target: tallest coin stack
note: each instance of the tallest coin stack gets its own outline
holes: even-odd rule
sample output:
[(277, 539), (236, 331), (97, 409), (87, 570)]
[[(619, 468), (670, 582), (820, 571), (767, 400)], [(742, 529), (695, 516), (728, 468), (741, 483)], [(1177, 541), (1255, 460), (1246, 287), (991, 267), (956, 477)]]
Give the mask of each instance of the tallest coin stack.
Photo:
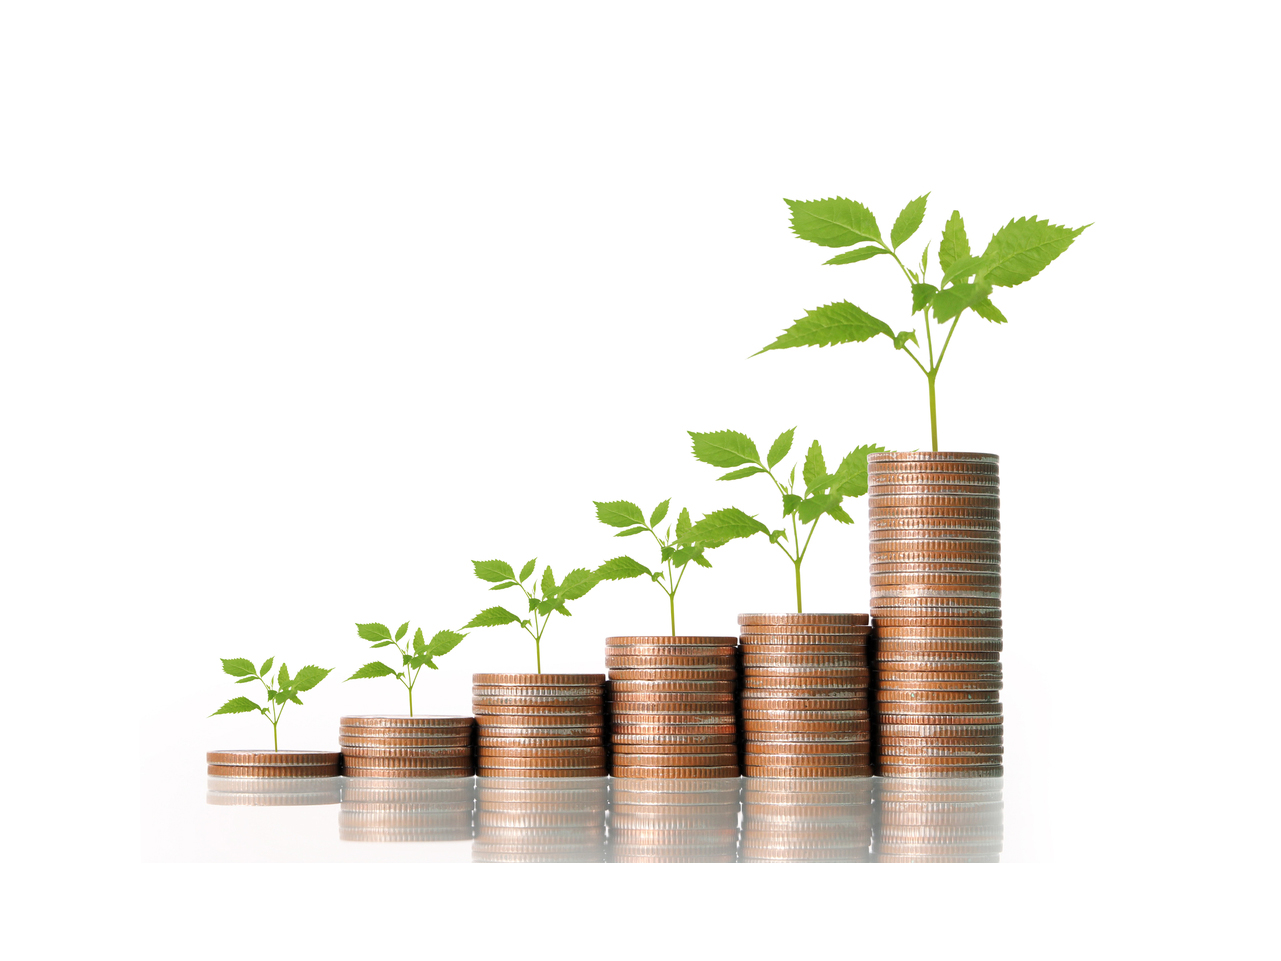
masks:
[(998, 777), (1002, 775), (1003, 720), (1000, 700), (1002, 634), (1000, 572), (999, 458), (995, 454), (944, 452), (873, 453), (868, 456), (871, 606), (875, 626), (873, 671), (875, 731), (874, 760), (878, 774), (887, 777)]

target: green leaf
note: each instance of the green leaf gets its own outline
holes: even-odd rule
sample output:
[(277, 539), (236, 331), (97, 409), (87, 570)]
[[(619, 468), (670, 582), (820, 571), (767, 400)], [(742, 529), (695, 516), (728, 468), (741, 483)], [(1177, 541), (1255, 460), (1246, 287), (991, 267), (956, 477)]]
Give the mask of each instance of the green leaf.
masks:
[(798, 517), (802, 524), (809, 524), (825, 513), (835, 504), (839, 503), (839, 496), (830, 494), (818, 494), (804, 500), (798, 510)]
[(838, 499), (838, 503), (834, 504), (828, 508), (827, 513), (840, 523), (850, 525), (854, 523), (853, 519), (840, 505)]
[(920, 264), (922, 276), (924, 275), (928, 268), (928, 261), (929, 243), (927, 242), (923, 251)]
[(981, 256), (977, 257), (970, 256), (956, 261), (944, 274), (939, 286), (945, 286), (955, 280), (969, 278), (979, 271), (986, 263), (985, 258)]
[(465, 625), (464, 629), (479, 627), (501, 626), (521, 620), (514, 614), (502, 607), (491, 607), (482, 611), (474, 617)]
[(726, 481), (741, 479), (755, 474), (767, 472), (764, 468), (753, 465), (749, 465), (721, 476), (717, 480)]
[(423, 653), (407, 659), (407, 666), (411, 668), (416, 669), (429, 665), (431, 661), (431, 655)]
[(873, 214), (863, 204), (841, 197), (811, 201), (799, 201), (785, 200), (792, 212), (791, 225), (796, 235), (802, 239), (827, 247), (846, 247), (865, 241), (881, 242), (881, 236)]
[(359, 636), (363, 639), (370, 641), (392, 640), (392, 635), (386, 626), (379, 623), (374, 622), (366, 624), (356, 624)]
[(274, 657), (269, 657), (261, 666), (258, 672), (259, 675), (265, 677), (271, 669), (274, 661)]
[(557, 599), (553, 601), (553, 609), (567, 617), (572, 616), (569, 610), (565, 606), (562, 600)]
[[(537, 609), (538, 602), (537, 598), (531, 596), (528, 600), (528, 612), (532, 612)], [(527, 622), (521, 621), (522, 626)]]
[(475, 575), (480, 579), (490, 582), (497, 582), (507, 580), (515, 580), (514, 572), (509, 564), (500, 560), (490, 560), (488, 561), (473, 561)]
[(690, 514), (687, 508), (682, 508), (676, 522), (676, 533), (678, 541), (683, 539), (684, 535), (688, 533), (693, 527)]
[(613, 536), (620, 537), (632, 536), (646, 532), (650, 529), (643, 526), (639, 526), (618, 533)]
[(553, 597), (538, 601), (537, 610), (539, 614), (545, 616), (551, 613), (555, 608), (557, 600)]
[[(851, 303), (843, 301), (818, 307), (814, 310), (807, 310), (805, 317), (797, 320), (772, 343), (757, 352), (803, 346), (825, 346), (844, 343), (865, 341), (878, 334), (884, 334), (892, 338), (893, 332), (889, 326)], [(734, 466), (728, 464), (716, 466)]]
[(252, 683), (257, 681), (260, 679), (256, 676), (250, 676), (246, 677), (241, 677), (234, 682), (237, 684)]
[(787, 534), (785, 530), (780, 529), (770, 532), (769, 539), (771, 544), (778, 544), (780, 540), (787, 540)]
[(688, 432), (693, 441), (693, 454), (697, 460), (715, 466), (725, 468), (751, 463), (759, 463), (760, 457), (754, 442), (743, 433), (727, 430), (706, 433)]
[(593, 502), (597, 509), (597, 519), (611, 527), (624, 528), (645, 524), (644, 514), (636, 504), (622, 500), (611, 502)]
[(847, 454), (836, 471), (831, 489), (832, 494), (856, 497), (866, 494), (868, 489), (868, 453), (885, 451), (885, 448), (875, 444), (861, 446)]
[(409, 622), (404, 622), (397, 630), (395, 636), (395, 640), (398, 641), (404, 637), (408, 630), (409, 626)]
[(1007, 321), (1002, 312), (991, 302), (989, 298), (985, 297), (977, 300), (969, 307), (981, 317), (995, 323), (1006, 323)]
[(323, 669), (313, 665), (308, 665), (300, 670), (294, 680), (294, 689), (301, 691), (309, 691), (326, 678), (332, 669)]
[(489, 590), (493, 591), (509, 589), (513, 587), (517, 587), (519, 585), (514, 581), (508, 581), (492, 586)]
[(434, 634), (426, 650), (427, 657), (432, 658), (446, 654), (454, 649), (461, 641), (465, 639), (466, 635), (452, 630), (443, 630)]
[(397, 672), (393, 668), (380, 661), (374, 661), (366, 664), (361, 667), (348, 678), (345, 680), (375, 678), (393, 675)]
[(390, 646), (393, 642), (389, 640), (386, 640), (373, 644), (371, 649), (382, 648), (380, 647)]
[(929, 192), (909, 202), (898, 216), (891, 230), (891, 245), (895, 250), (915, 233), (922, 223), (925, 214), (927, 200)]
[(794, 427), (781, 433), (771, 446), (767, 456), (767, 464), (771, 469), (783, 459), (791, 449), (796, 428)]
[(982, 278), (992, 285), (1007, 287), (1018, 285), (1034, 277), (1066, 250), (1089, 225), (1073, 229), (1051, 224), (1045, 220), (1038, 220), (1034, 217), (1013, 220), (994, 234), (983, 256), (990, 266)]
[(938, 292), (938, 288), (930, 284), (921, 283), (912, 285), (912, 295), (913, 299), (912, 312), (914, 314), (920, 311), (930, 304), (931, 300)]
[(750, 536), (757, 533), (769, 533), (769, 529), (755, 518), (736, 508), (726, 508), (706, 515), (681, 539), (682, 543), (725, 542), (732, 539)]
[(220, 659), (222, 662), (224, 673), (234, 677), (238, 677), (248, 675), (254, 675), (255, 671), (252, 662), (244, 658), (239, 658), (225, 659)]
[(536, 557), (527, 562), (521, 570), (519, 581), (522, 583), (533, 573), (536, 565)]
[(703, 549), (700, 548), (690, 555), (690, 560), (698, 565), (707, 569), (712, 569), (712, 563), (706, 559), (703, 553)]
[(430, 656), (424, 658), (425, 665), (429, 668), (433, 670), (439, 670), (439, 668), (433, 661)]
[(221, 714), (230, 714), (243, 713), (256, 710), (261, 711), (261, 707), (247, 697), (237, 697), (229, 700), (217, 710), (208, 716), (213, 716)]
[(959, 316), (964, 310), (990, 294), (991, 286), (985, 283), (957, 283), (939, 292), (933, 299), (932, 307), (935, 318), (940, 324)]
[(803, 466), (802, 475), (808, 494), (826, 487), (827, 472), (823, 455), (819, 442), (815, 439), (808, 451)]
[(864, 246), (840, 254), (824, 262), (825, 265), (841, 265), (855, 263), (870, 259), (875, 256), (890, 253), (885, 249), (878, 246)]
[(655, 508), (650, 517), (649, 526), (654, 527), (662, 521), (666, 516), (669, 510), (671, 497), (662, 502)]
[(573, 569), (566, 577), (556, 592), (558, 598), (569, 600), (575, 600), (584, 596), (595, 586), (599, 583), (599, 579), (594, 572), (586, 569)]
[(601, 580), (615, 580), (628, 579), (643, 575), (652, 575), (653, 572), (644, 565), (627, 556), (620, 556), (608, 560), (599, 566), (595, 574)]
[(541, 583), (542, 594), (544, 598), (552, 597), (556, 592), (556, 584), (552, 570), (549, 564), (545, 567)]
[(802, 496), (791, 493), (782, 494), (783, 498), (783, 516), (786, 517), (791, 515), (800, 505), (803, 501)]
[(301, 706), (304, 704), (297, 695), (296, 691), (292, 690), (283, 693), (283, 697), (279, 699), (283, 702), (286, 699)]
[(908, 340), (910, 340), (919, 347), (919, 344), (914, 331), (902, 331), (895, 335), (894, 340), (894, 345), (896, 350), (900, 350), (904, 348)]
[(426, 651), (426, 642), (421, 628), (417, 628), (413, 640), (413, 648), (416, 653), (421, 654)]
[(941, 269), (945, 272), (951, 268), (953, 264), (971, 256), (971, 252), (963, 221), (958, 211), (954, 210), (944, 227), (938, 253), (938, 259)]
[(291, 678), (286, 664), (283, 661), (277, 675), (277, 684), (282, 692), (291, 685)]

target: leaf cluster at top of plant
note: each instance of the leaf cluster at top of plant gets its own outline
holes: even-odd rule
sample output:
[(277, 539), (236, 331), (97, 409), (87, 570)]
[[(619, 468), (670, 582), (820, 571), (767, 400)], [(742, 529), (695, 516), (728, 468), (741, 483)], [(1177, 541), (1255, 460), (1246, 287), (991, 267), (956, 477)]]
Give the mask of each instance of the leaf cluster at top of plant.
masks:
[(359, 668), (348, 680), (394, 676), (407, 690), (409, 702), (409, 715), (413, 716), (413, 688), (422, 667), (438, 670), (433, 658), (446, 654), (455, 648), (467, 635), (449, 630), (438, 631), (430, 641), (426, 640), (421, 628), (416, 629), (411, 643), (402, 643), (409, 629), (409, 622), (402, 623), (393, 636), (385, 625), (375, 622), (356, 624), (358, 635), (363, 639), (371, 642), (371, 650), (394, 645), (401, 655), (401, 671), (381, 661), (371, 661)]
[(286, 664), (282, 662), (273, 679), (270, 673), (275, 657), (268, 657), (258, 669), (246, 658), (221, 659), (224, 673), (237, 678), (237, 684), (260, 682), (266, 690), (267, 706), (262, 706), (244, 696), (232, 698), (210, 716), (258, 711), (272, 723), (274, 749), (278, 750), (277, 727), (287, 702), (303, 705), (298, 694), (312, 689), (327, 677), (332, 669), (324, 669), (308, 664), (291, 677)]

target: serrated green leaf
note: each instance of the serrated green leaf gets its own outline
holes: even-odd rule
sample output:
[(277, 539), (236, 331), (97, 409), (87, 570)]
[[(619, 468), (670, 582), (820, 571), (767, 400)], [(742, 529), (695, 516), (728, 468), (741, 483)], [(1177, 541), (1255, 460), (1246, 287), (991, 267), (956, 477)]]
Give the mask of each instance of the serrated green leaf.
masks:
[(645, 524), (644, 514), (636, 504), (622, 500), (611, 502), (593, 502), (597, 509), (597, 519), (611, 527), (624, 528)]
[(392, 634), (385, 625), (375, 622), (364, 624), (356, 624), (359, 636), (363, 639), (370, 641), (391, 640)]
[(769, 529), (755, 518), (736, 508), (726, 508), (706, 515), (681, 539), (682, 543), (723, 543), (732, 539), (750, 536), (757, 533), (769, 533)]
[(304, 704), (297, 695), (296, 691), (291, 689), (290, 691), (284, 692), (284, 697), (282, 700), (286, 699), (301, 706)]
[(951, 268), (953, 264), (970, 256), (971, 252), (963, 220), (958, 211), (954, 210), (944, 227), (938, 251), (938, 259), (941, 269), (945, 272)]
[(693, 443), (693, 454), (697, 460), (715, 466), (725, 468), (752, 463), (759, 463), (760, 457), (754, 442), (743, 433), (735, 431), (723, 430), (704, 433), (688, 431)]
[(912, 313), (914, 314), (922, 310), (929, 305), (932, 299), (938, 292), (938, 288), (933, 285), (921, 283), (923, 284), (913, 284), (911, 289), (913, 298), (912, 309)]
[(828, 478), (824, 458), (819, 441), (814, 440), (807, 452), (802, 471), (802, 475), (807, 491), (811, 493), (825, 487), (824, 481)]
[(556, 591), (556, 583), (552, 569), (549, 565), (545, 567), (541, 583), (542, 597), (549, 598), (555, 595)]
[(669, 510), (671, 497), (656, 506), (650, 517), (649, 524), (651, 528), (659, 524), (666, 516)]
[(682, 508), (678, 516), (676, 523), (676, 533), (678, 541), (683, 539), (684, 535), (690, 531), (693, 525), (690, 514), (687, 508)]
[(430, 669), (435, 670), (439, 670), (439, 666), (435, 664), (430, 655), (423, 659), (426, 666)]
[(771, 343), (757, 352), (803, 346), (824, 346), (854, 342), (863, 342), (878, 334), (884, 334), (892, 338), (894, 333), (888, 325), (849, 302), (843, 301), (818, 307), (814, 310), (807, 310), (805, 317), (797, 320)]
[(890, 252), (880, 246), (864, 246), (840, 254), (824, 262), (824, 265), (841, 265), (861, 262), (876, 256)]
[(393, 668), (380, 661), (374, 661), (366, 664), (361, 667), (348, 678), (345, 680), (375, 678), (393, 675), (397, 672)]
[(553, 609), (567, 617), (572, 616), (570, 611), (567, 609), (562, 600), (556, 599), (553, 603)]
[(224, 673), (236, 677), (255, 674), (254, 665), (248, 659), (242, 658), (236, 658), (228, 659), (221, 659)]
[(792, 447), (796, 428), (794, 427), (781, 433), (775, 440), (769, 450), (767, 457), (768, 467), (772, 469), (785, 457)]
[(272, 667), (274, 660), (274, 656), (265, 660), (259, 670), (258, 674), (265, 677)]
[(217, 710), (208, 716), (214, 716), (222, 714), (230, 714), (243, 713), (256, 710), (262, 711), (261, 707), (247, 697), (237, 697), (229, 700)]
[(857, 497), (868, 493), (868, 454), (886, 450), (875, 443), (858, 447), (845, 456), (835, 473), (831, 493), (843, 496)]
[(865, 241), (881, 242), (879, 229), (871, 211), (860, 203), (841, 197), (812, 201), (799, 201), (785, 200), (791, 210), (791, 225), (794, 232), (800, 238), (828, 247), (846, 247)]
[(278, 686), (282, 692), (290, 686), (291, 682), (291, 678), (286, 664), (283, 661), (278, 672), (276, 680)]
[(647, 532), (649, 529), (645, 527), (641, 526), (639, 527), (635, 527), (618, 533), (613, 536), (620, 537), (632, 536)]
[(488, 561), (473, 561), (475, 576), (485, 581), (496, 582), (507, 580), (515, 580), (515, 575), (510, 565), (504, 561), (498, 560), (490, 560)]
[(740, 479), (760, 473), (766, 473), (765, 468), (753, 465), (749, 465), (721, 476), (717, 480), (726, 481)]
[(782, 494), (783, 502), (783, 516), (786, 517), (791, 515), (800, 505), (804, 498), (799, 495), (791, 493)]
[(429, 663), (431, 659), (430, 655), (423, 653), (408, 659), (407, 666), (413, 669), (419, 669)]
[(278, 697), (278, 692), (272, 688), (267, 691), (267, 698), (269, 702), (273, 703), (277, 701)]
[(838, 502), (828, 508), (827, 513), (840, 523), (850, 525), (854, 524), (854, 519), (850, 516)]
[(690, 556), (690, 561), (704, 568), (709, 569), (713, 568), (711, 562), (706, 559), (701, 548)]
[(894, 345), (896, 350), (900, 350), (904, 348), (908, 340), (910, 340), (919, 347), (919, 342), (916, 337), (914, 329), (913, 331), (902, 331), (895, 335), (894, 340)]
[(920, 263), (922, 276), (925, 274), (928, 268), (928, 261), (929, 243), (927, 242), (923, 251)]
[(1007, 321), (1002, 312), (992, 303), (988, 297), (978, 299), (969, 307), (982, 318), (995, 323), (1006, 323)]
[(442, 630), (434, 634), (426, 650), (426, 654), (432, 658), (449, 653), (465, 639), (466, 635), (452, 630)]
[(931, 306), (936, 320), (943, 323), (956, 317), (967, 308), (990, 294), (991, 288), (987, 283), (957, 283), (940, 291), (933, 299)]
[(536, 557), (527, 562), (521, 570), (519, 580), (521, 584), (533, 574), (536, 564)]
[(660, 563), (667, 563), (675, 554), (676, 548), (669, 544), (663, 544), (660, 548)]
[(426, 643), (424, 635), (421, 628), (416, 629), (413, 641), (413, 648), (416, 653), (421, 654), (425, 652), (426, 648)]
[(480, 612), (465, 625), (464, 629), (480, 627), (500, 626), (521, 620), (514, 614), (503, 607), (490, 607)]
[(395, 636), (395, 640), (398, 641), (404, 637), (408, 630), (409, 626), (409, 622), (404, 622), (397, 630)]
[(393, 642), (389, 640), (385, 640), (377, 643), (374, 643), (371, 647), (371, 649), (382, 648), (380, 647), (390, 646)]
[[(532, 612), (537, 609), (538, 602), (537, 598), (531, 596), (528, 600), (528, 612)], [(526, 623), (525, 621), (521, 621), (522, 625)]]
[(923, 222), (929, 192), (911, 201), (905, 206), (893, 225), (891, 232), (891, 245), (895, 250), (913, 235)]
[(489, 588), (490, 591), (504, 590), (519, 586), (515, 581), (508, 581), (503, 583), (497, 584)]
[(788, 540), (786, 530), (779, 529), (771, 532), (770, 531), (769, 538), (771, 544), (778, 544), (780, 540)]
[(538, 601), (537, 610), (539, 614), (545, 616), (549, 614), (555, 609), (556, 599), (553, 597)]
[(644, 575), (652, 575), (652, 571), (644, 565), (636, 561), (632, 558), (624, 555), (610, 559), (599, 566), (596, 573), (599, 579), (611, 581), (631, 578)]
[(260, 679), (255, 676), (250, 676), (246, 677), (241, 677), (234, 682), (237, 684), (252, 683), (257, 681)]
[(839, 503), (839, 496), (830, 494), (817, 494), (805, 499), (798, 510), (797, 515), (802, 524), (809, 524), (828, 511), (835, 503)]
[(308, 665), (300, 670), (294, 679), (294, 689), (298, 691), (307, 691), (312, 689), (327, 677), (332, 669), (323, 669), (313, 665)]
[(570, 571), (557, 591), (557, 597), (566, 600), (575, 600), (584, 596), (600, 582), (594, 571), (579, 568)]
[(944, 287), (948, 284), (959, 279), (966, 279), (972, 276), (987, 264), (983, 256), (972, 256), (957, 260), (944, 274), (939, 286)]
[(1009, 287), (1018, 285), (1034, 277), (1066, 250), (1089, 225), (1074, 229), (1051, 224), (1046, 220), (1038, 220), (1034, 217), (1013, 220), (994, 234), (983, 256), (989, 265), (982, 279), (995, 286)]

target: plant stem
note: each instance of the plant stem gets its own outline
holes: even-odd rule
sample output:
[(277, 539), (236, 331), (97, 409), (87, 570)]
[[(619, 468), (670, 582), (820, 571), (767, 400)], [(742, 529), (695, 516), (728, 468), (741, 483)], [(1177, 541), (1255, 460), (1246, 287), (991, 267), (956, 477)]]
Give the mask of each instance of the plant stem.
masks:
[(278, 746), (277, 727), (278, 719), (275, 721), (273, 721), (273, 751), (279, 752)]
[(939, 450), (938, 441), (935, 380), (937, 373), (937, 367), (927, 375), (929, 390), (929, 401), (931, 428), (932, 448), (935, 453)]
[(409, 708), (409, 714), (412, 718), (413, 714), (413, 705), (412, 690), (412, 686), (408, 686)]
[(541, 661), (540, 642), (540, 638), (536, 638), (536, 657), (537, 673), (541, 675)]
[(795, 580), (797, 604), (797, 613), (803, 613), (802, 600), (801, 577), (801, 562), (799, 558), (794, 562), (795, 570)]
[(669, 602), (671, 621), (672, 636), (676, 637), (676, 630), (674, 600), (675, 593), (673, 590), (669, 595)]

